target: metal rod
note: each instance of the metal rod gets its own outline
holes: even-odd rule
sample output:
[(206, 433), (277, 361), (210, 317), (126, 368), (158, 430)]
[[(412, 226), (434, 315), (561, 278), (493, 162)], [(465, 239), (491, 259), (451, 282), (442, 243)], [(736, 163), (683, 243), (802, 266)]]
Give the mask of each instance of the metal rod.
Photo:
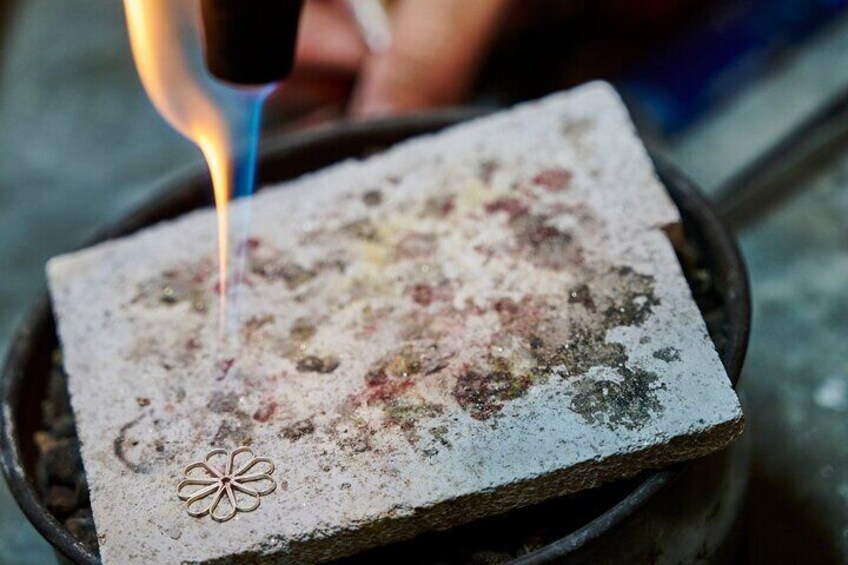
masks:
[(848, 88), (836, 96), (759, 158), (732, 178), (720, 188), (716, 199), (720, 211), (727, 221), (737, 230), (746, 227), (761, 218), (805, 186), (804, 180), (843, 153), (848, 143)]

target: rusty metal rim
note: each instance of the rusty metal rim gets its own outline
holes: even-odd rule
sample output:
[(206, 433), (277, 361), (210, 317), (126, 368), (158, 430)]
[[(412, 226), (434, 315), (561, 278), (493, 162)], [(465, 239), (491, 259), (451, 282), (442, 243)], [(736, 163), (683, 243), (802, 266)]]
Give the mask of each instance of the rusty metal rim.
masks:
[[(0, 463), (12, 494), (28, 519), (56, 550), (75, 563), (96, 565), (100, 559), (74, 538), (62, 524), (49, 513), (38, 495), (34, 482), (23, 465), (19, 427), (19, 413), (24, 401), (22, 393), (35, 343), (54, 334), (53, 321), (48, 298), (45, 291), (10, 343), (0, 379)], [(310, 157), (345, 143), (386, 145), (421, 134), (431, 133), (485, 113), (476, 109), (452, 109), (422, 115), (368, 122), (345, 123), (322, 130), (279, 137), (266, 144), (261, 153), (259, 178), (271, 182), (278, 182), (313, 169)], [(719, 262), (719, 275), (727, 289), (724, 297), (730, 330), (729, 342), (722, 360), (734, 385), (738, 380), (747, 347), (750, 323), (750, 301), (747, 273), (738, 248), (731, 234), (711, 204), (703, 198), (688, 179), (663, 160), (655, 159), (659, 175), (678, 197), (684, 194), (687, 206), (681, 206), (682, 215), (696, 215), (714, 262)], [(570, 534), (513, 562), (523, 564), (540, 563), (562, 558), (607, 533), (637, 511), (678, 474), (685, 464), (680, 464), (669, 469), (652, 473), (618, 503), (602, 515)], [(194, 166), (165, 180), (157, 196), (111, 225), (88, 244), (128, 234), (154, 222), (176, 216), (203, 203), (208, 189), (208, 178), (205, 168)], [(282, 177), (268, 178), (267, 170), (283, 159), (289, 168)], [(292, 168), (292, 160), (301, 164)]]

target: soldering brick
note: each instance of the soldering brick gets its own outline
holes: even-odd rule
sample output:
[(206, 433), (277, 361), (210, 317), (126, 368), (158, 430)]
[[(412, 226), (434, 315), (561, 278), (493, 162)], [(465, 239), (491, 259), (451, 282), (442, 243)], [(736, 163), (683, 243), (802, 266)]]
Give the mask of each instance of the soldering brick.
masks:
[[(608, 84), (594, 83), (398, 145), (369, 159), (348, 161), (261, 192), (253, 203), (253, 231), (241, 297), (238, 353), (224, 372), (216, 355), (215, 213), (206, 209), (49, 262), (49, 279), (103, 560), (107, 563), (193, 562), (266, 557), (292, 563), (326, 560), (519, 507), (722, 449), (742, 430), (742, 413), (665, 233), (680, 220), (619, 98)], [(223, 523), (189, 517), (175, 492), (184, 466), (214, 448), (247, 445), (276, 463), (277, 490), (263, 498), (259, 508)]]

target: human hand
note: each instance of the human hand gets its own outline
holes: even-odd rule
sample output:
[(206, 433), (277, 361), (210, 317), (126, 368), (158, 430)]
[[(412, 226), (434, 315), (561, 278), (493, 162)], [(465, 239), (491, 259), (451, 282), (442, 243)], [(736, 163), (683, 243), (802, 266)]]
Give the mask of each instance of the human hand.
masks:
[(296, 65), (291, 84), (285, 87), (292, 93), (337, 101), (351, 93), (349, 107), (352, 115), (362, 117), (393, 115), (421, 109), (455, 104), (462, 101), (476, 76), (477, 71), (504, 19), (511, 0), (400, 0), (393, 5), (390, 13), (391, 41), (386, 48), (374, 53), (369, 52), (344, 0), (310, 0), (306, 5), (301, 25)]

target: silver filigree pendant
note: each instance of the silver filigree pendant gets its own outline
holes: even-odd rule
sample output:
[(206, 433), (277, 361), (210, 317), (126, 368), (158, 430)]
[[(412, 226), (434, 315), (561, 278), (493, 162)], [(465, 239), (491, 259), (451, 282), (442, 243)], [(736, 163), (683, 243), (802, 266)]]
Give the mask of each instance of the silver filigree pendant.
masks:
[(223, 449), (214, 449), (207, 454), (204, 460), (191, 463), (184, 468), (184, 478), (178, 485), (177, 494), (180, 499), (186, 501), (186, 510), (190, 516), (199, 518), (209, 514), (214, 521), (223, 522), (232, 518), (239, 512), (250, 512), (259, 507), (262, 497), (274, 491), (277, 485), (272, 477), (275, 467), (270, 459), (263, 457), (256, 457), (250, 447), (244, 446), (230, 451)]

